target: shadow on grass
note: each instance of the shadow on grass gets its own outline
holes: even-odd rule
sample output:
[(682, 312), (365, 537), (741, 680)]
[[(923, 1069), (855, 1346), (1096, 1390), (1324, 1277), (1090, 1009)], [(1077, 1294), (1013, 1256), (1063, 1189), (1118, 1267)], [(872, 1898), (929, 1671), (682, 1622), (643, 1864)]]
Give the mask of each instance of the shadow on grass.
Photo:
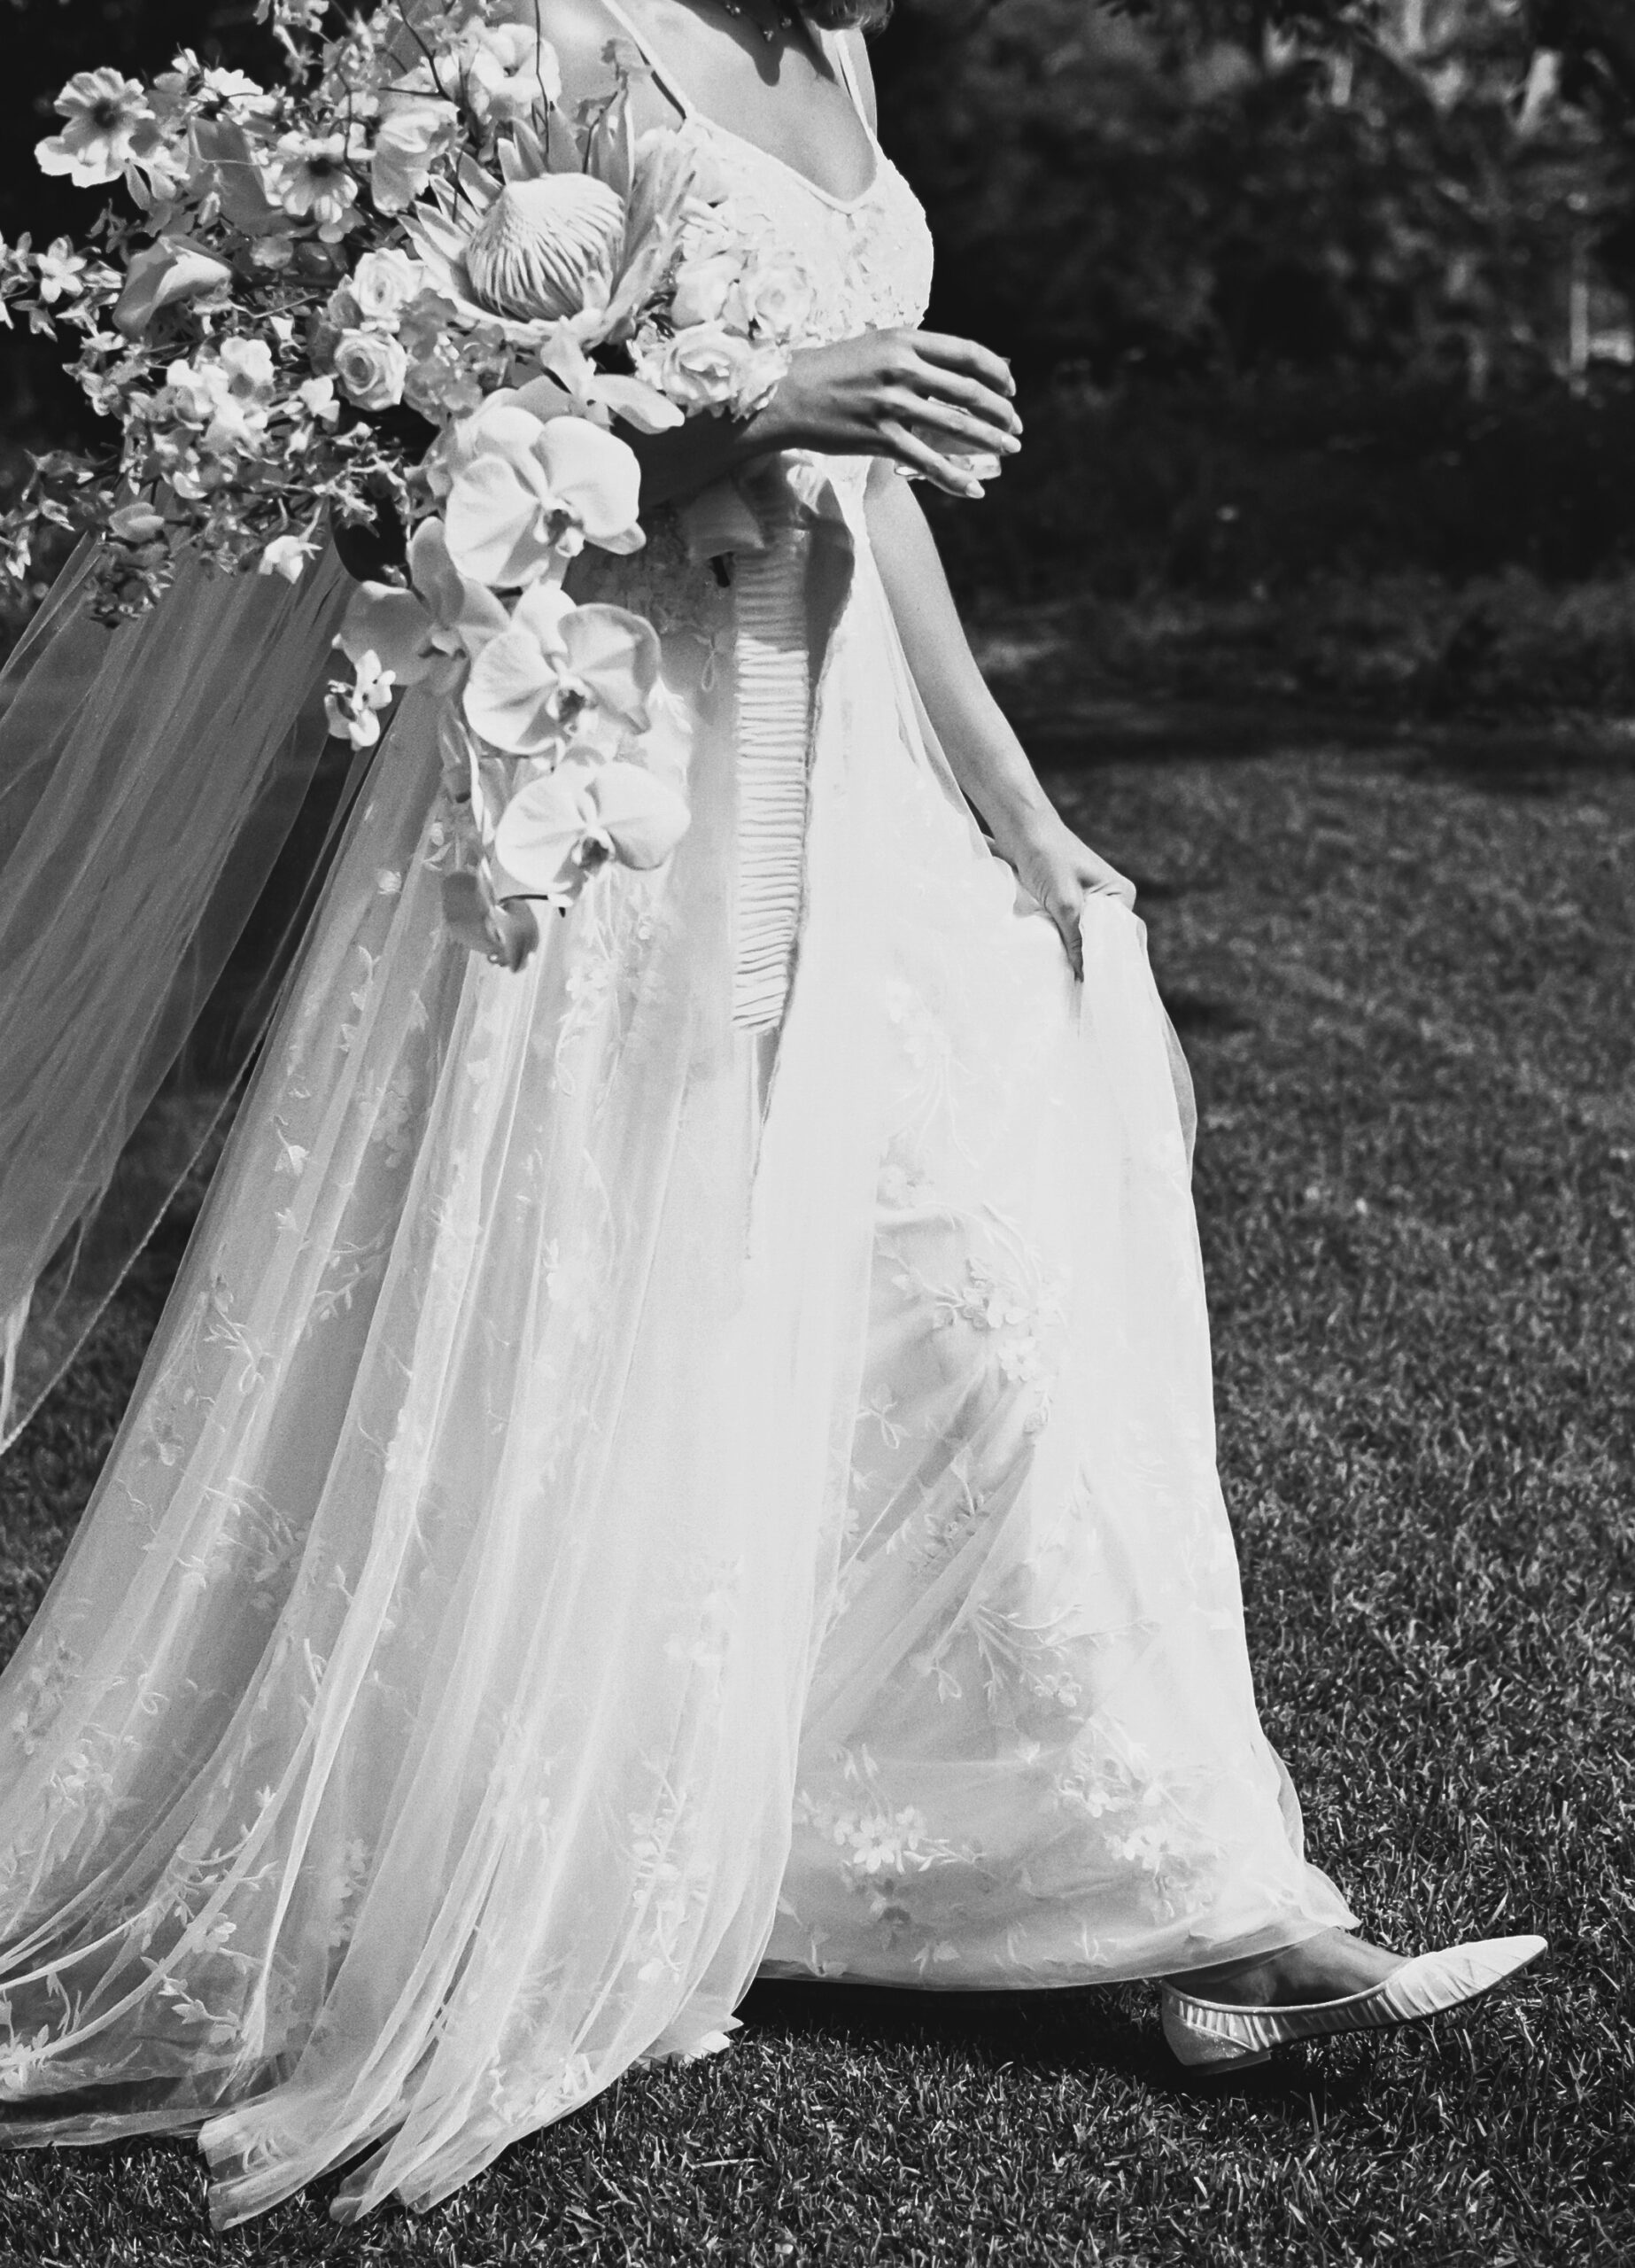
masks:
[(1199, 2074), (1180, 2066), (1166, 2047), (1154, 2020), (1152, 1993), (1147, 1985), (996, 1992), (931, 1992), (854, 1984), (763, 1979), (754, 1986), (738, 2012), (749, 2034), (789, 2045), (822, 2045), (887, 2058), (896, 2050), (930, 2047), (991, 2071), (1026, 2070), (1035, 2076), (1108, 2074), (1153, 2099), (1180, 2103), (1233, 2101), (1275, 2114), (1277, 2124), (1292, 2110), (1304, 2125), (1359, 2101), (1379, 2062), (1378, 2039), (1358, 2038), (1289, 2051), (1237, 2074)]
[(1134, 759), (1161, 762), (1251, 760), (1317, 751), (1383, 758), (1411, 776), (1447, 779), (1500, 795), (1535, 797), (1567, 792), (1593, 777), (1626, 777), (1635, 771), (1635, 733), (1621, 721), (1573, 717), (1515, 724), (1465, 719), (1442, 726), (1377, 712), (1251, 704), (1180, 703), (1094, 695), (1032, 710), (1027, 698), (998, 680), (995, 686), (1041, 771), (1069, 773)]

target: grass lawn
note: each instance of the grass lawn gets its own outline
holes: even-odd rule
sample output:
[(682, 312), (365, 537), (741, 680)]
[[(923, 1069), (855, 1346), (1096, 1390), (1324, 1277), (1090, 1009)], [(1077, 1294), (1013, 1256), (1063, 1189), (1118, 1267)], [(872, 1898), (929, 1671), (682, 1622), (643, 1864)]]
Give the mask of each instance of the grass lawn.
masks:
[[(1216, 1318), (1221, 1441), (1267, 1718), (1305, 1796), (1313, 1853), (1343, 1881), (1371, 1932), (1403, 1946), (1538, 1926), (1554, 1941), (1549, 1966), (1468, 2023), (1293, 2053), (1235, 2082), (1187, 2083), (1166, 2057), (1145, 1990), (991, 1998), (758, 1988), (734, 2051), (703, 2066), (635, 2074), (582, 2116), (518, 2148), (438, 2212), (333, 2229), (318, 2193), (220, 2241), (205, 2227), (201, 2168), (183, 2144), (0, 2160), (0, 2263), (263, 2262), (859, 2263), (1219, 2268), (1399, 2262), (1419, 2268), (1610, 2268), (1635, 2256), (1630, 1926), (1635, 1870), (1631, 1687), (1635, 1386), (1635, 769), (1612, 751), (1576, 765), (1486, 742), (1321, 745), (1262, 723), (1228, 736), (1257, 755), (1120, 753), (1064, 776), (1073, 816), (1142, 882), (1158, 969), (1194, 1061), (1203, 1120), (1197, 1183)], [(164, 1284), (156, 1254), (76, 1377), (0, 1471), (0, 1609), (16, 1635), (84, 1498)], [(1098, 720), (1052, 692), (1048, 750), (1065, 765)], [(1023, 709), (1044, 663), (1012, 656)]]

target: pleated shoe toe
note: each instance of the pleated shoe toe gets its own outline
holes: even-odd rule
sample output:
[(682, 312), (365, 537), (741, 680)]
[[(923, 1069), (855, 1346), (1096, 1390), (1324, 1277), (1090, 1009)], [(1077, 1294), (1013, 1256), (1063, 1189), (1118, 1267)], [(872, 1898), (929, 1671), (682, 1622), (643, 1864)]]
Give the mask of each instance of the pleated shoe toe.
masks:
[(1190, 2068), (1226, 2070), (1263, 2061), (1273, 2048), (1301, 2040), (1361, 2031), (1388, 2029), (1420, 2021), (1464, 2004), (1509, 1979), (1546, 1950), (1546, 1939), (1530, 1934), (1465, 1943), (1409, 1959), (1375, 1985), (1337, 2000), (1288, 2006), (1237, 2006), (1193, 1996), (1166, 1983), (1161, 1988), (1163, 2028), (1166, 2040), (1179, 2061)]

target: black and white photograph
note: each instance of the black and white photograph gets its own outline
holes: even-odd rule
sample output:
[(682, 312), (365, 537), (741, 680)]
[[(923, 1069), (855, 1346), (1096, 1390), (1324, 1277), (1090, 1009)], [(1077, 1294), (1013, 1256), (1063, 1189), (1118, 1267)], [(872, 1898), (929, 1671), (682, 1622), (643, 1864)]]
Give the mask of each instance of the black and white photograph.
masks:
[(1631, 0), (4, 0), (0, 159), (0, 2268), (1618, 2268), (1635, 2256), (1635, 18)]

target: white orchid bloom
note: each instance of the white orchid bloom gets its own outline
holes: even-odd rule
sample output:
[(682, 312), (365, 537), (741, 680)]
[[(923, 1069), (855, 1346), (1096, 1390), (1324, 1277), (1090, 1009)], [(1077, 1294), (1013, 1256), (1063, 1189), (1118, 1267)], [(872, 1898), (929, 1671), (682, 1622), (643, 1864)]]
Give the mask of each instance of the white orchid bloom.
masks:
[(655, 868), (668, 858), (686, 831), (691, 814), (677, 788), (636, 765), (620, 761), (594, 765), (574, 760), (525, 785), (510, 799), (495, 831), (492, 850), (500, 897), (534, 896), (562, 907), (574, 902), (592, 875), (611, 860), (641, 871)]
[(518, 602), (507, 632), (485, 643), (474, 660), (463, 700), (466, 720), (484, 741), (510, 755), (536, 756), (562, 750), (570, 743), (612, 749), (648, 730), (649, 698), (657, 681), (660, 656), (657, 637), (647, 621), (620, 608), (597, 604), (577, 606), (554, 584), (532, 586)]
[(640, 474), (639, 462), (627, 444), (586, 420), (564, 415), (544, 421), (513, 399), (490, 402), (453, 429), (444, 462), (452, 478), (446, 509), (449, 551), (461, 571), (492, 588), (521, 587), (561, 572), (586, 543), (617, 554), (634, 552), (646, 541), (639, 523)]
[(337, 642), (355, 664), (372, 651), (400, 686), (425, 682), (438, 695), (452, 692), (464, 675), (469, 660), (511, 625), (505, 606), (482, 586), (461, 575), (450, 558), (441, 522), (430, 518), (418, 527), (407, 550), (412, 588), (364, 580), (353, 594)]

